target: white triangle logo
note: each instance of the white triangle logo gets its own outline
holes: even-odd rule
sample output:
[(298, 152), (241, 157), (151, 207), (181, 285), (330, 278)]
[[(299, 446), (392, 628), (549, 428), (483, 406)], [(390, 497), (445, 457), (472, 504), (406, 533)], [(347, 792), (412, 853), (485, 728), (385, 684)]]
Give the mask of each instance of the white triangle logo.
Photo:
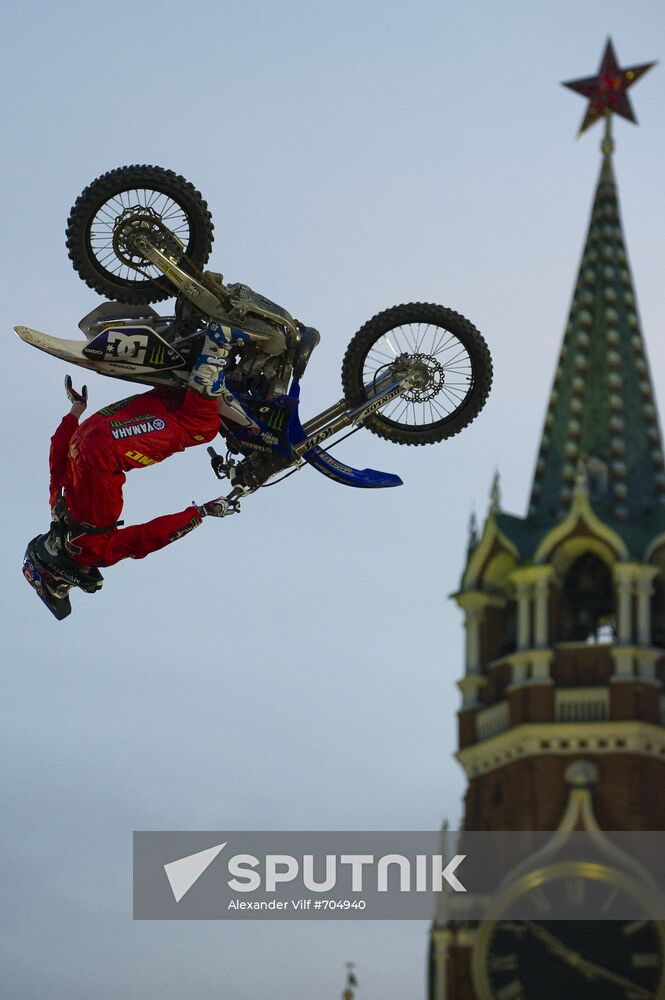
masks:
[(225, 846), (226, 842), (213, 847), (176, 860), (164, 865), (164, 868), (174, 896), (177, 903), (183, 897), (206, 870)]

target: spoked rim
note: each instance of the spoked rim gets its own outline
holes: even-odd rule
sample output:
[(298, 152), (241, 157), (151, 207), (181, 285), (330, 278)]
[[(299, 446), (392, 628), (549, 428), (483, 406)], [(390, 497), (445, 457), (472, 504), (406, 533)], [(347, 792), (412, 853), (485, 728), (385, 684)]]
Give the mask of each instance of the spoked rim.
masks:
[(475, 378), (471, 354), (467, 347), (456, 334), (440, 324), (425, 322), (414, 322), (401, 324), (387, 331), (370, 346), (363, 361), (362, 370), (363, 383), (367, 387), (373, 386), (378, 378), (400, 357), (407, 356), (410, 362), (422, 375), (422, 379), (413, 387), (386, 405), (380, 412), (381, 420), (397, 428), (426, 430), (440, 425), (451, 419), (467, 402), (473, 390)]
[(168, 229), (182, 244), (186, 254), (192, 239), (192, 226), (188, 212), (172, 197), (156, 188), (136, 187), (120, 191), (107, 198), (99, 207), (92, 219), (87, 234), (88, 250), (100, 269), (114, 280), (134, 282), (138, 273), (147, 279), (161, 278), (162, 273), (156, 266), (137, 253), (126, 250), (121, 259), (118, 255), (117, 235), (124, 223), (138, 225), (144, 220), (144, 229)]

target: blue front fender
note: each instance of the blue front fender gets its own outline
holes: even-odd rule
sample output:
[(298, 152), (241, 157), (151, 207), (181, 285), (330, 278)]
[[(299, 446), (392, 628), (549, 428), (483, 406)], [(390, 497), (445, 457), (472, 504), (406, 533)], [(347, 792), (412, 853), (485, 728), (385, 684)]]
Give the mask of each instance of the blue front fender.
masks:
[[(308, 450), (302, 456), (306, 462), (328, 477), (344, 485), (359, 488), (382, 488), (399, 486), (404, 483), (398, 476), (371, 469), (359, 470), (338, 461), (317, 445)], [(292, 446), (305, 440), (306, 435), (299, 418), (297, 404), (300, 393), (299, 381), (294, 377), (288, 396), (297, 403), (290, 415), (287, 430), (289, 444)]]
[(340, 462), (317, 446), (308, 451), (303, 457), (309, 464), (328, 477), (344, 485), (359, 488), (379, 488), (394, 487), (402, 485), (402, 480), (396, 475), (371, 469), (358, 470)]

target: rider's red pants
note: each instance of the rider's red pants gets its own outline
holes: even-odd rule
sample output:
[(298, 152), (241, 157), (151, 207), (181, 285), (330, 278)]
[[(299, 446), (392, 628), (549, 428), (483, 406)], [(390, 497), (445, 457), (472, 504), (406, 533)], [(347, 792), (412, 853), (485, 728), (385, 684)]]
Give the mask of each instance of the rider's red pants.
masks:
[(74, 519), (82, 525), (111, 529), (100, 534), (80, 534), (72, 539), (73, 555), (80, 564), (91, 566), (109, 566), (126, 557), (141, 558), (189, 532), (202, 522), (197, 507), (192, 504), (180, 512), (160, 517), (146, 523), (125, 528), (112, 527), (119, 519), (123, 504), (122, 490), (128, 470), (152, 465), (185, 448), (213, 440), (219, 429), (217, 402), (188, 389), (184, 394), (158, 388), (111, 405), (94, 414), (80, 425), (73, 415), (66, 415), (52, 438), (50, 453), (50, 503), (54, 506), (60, 491), (64, 487), (66, 503)]

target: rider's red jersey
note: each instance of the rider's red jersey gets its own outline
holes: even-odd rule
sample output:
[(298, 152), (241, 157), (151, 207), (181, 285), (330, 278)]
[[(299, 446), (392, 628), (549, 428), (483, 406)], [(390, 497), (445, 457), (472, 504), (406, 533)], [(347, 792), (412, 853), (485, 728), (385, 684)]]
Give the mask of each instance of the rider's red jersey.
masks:
[(141, 558), (185, 534), (201, 522), (197, 506), (191, 505), (177, 513), (158, 518), (145, 524), (120, 529), (112, 527), (119, 519), (123, 504), (122, 490), (128, 470), (154, 464), (185, 448), (212, 440), (220, 428), (216, 401), (189, 390), (182, 394), (159, 388), (105, 407), (79, 425), (75, 417), (67, 414), (52, 439), (50, 457), (51, 476), (50, 499), (52, 507), (63, 487), (67, 505), (77, 522), (99, 528), (111, 528), (101, 534), (82, 534), (74, 539), (74, 556), (84, 565), (108, 566), (127, 556)]

